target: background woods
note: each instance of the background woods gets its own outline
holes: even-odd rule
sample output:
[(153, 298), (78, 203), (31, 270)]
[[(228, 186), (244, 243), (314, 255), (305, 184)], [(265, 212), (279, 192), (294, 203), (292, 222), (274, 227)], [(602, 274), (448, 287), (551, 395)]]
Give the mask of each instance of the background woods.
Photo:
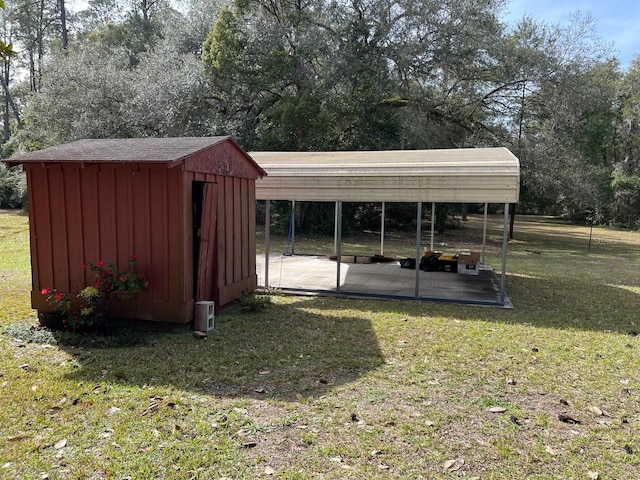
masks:
[[(522, 161), (522, 211), (564, 215), (577, 221), (592, 217), (598, 222), (640, 228), (640, 59), (623, 70), (609, 47), (594, 35), (595, 18), (577, 13), (568, 26), (549, 25), (526, 17), (513, 26), (500, 20), (507, 5), (498, 0), (427, 0), (419, 3), (412, 0), (239, 0), (234, 3), (211, 0), (191, 0), (178, 6), (165, 0), (89, 0), (86, 10), (71, 9), (63, 0), (13, 0), (0, 13), (3, 40), (14, 45), (17, 54), (5, 58), (3, 71), (3, 156), (82, 138), (232, 135), (248, 150), (347, 150), (437, 148), (507, 145)], [(0, 169), (0, 207), (18, 206), (24, 202), (24, 187), (19, 173)]]

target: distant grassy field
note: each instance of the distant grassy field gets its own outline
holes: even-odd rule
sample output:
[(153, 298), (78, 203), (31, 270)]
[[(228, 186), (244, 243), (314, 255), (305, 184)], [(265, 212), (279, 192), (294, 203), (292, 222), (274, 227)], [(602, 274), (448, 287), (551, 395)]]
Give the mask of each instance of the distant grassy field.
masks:
[[(273, 296), (267, 309), (248, 313), (236, 307), (216, 317), (216, 327), (207, 340), (196, 340), (186, 329), (160, 334), (146, 334), (145, 343), (135, 346), (93, 345), (81, 336), (47, 335), (37, 344), (28, 328), (36, 322), (29, 306), (30, 283), (27, 217), (14, 212), (0, 211), (0, 344), (0, 478), (53, 479), (166, 479), (277, 478), (296, 479), (445, 478), (512, 479), (640, 479), (640, 233), (594, 228), (591, 252), (587, 253), (590, 229), (540, 217), (517, 219), (515, 240), (510, 243), (507, 290), (515, 306), (514, 311), (416, 302)], [(436, 238), (442, 248), (471, 248), (481, 240), (481, 220), (474, 217), (461, 229)], [(345, 251), (374, 254), (377, 240), (363, 235), (345, 240)], [(500, 217), (491, 217), (488, 259), (495, 264), (499, 259)], [(389, 239), (389, 255), (409, 256), (414, 248), (412, 236)], [(308, 249), (331, 249), (330, 239), (308, 239)], [(274, 239), (271, 248), (282, 248), (281, 240)]]

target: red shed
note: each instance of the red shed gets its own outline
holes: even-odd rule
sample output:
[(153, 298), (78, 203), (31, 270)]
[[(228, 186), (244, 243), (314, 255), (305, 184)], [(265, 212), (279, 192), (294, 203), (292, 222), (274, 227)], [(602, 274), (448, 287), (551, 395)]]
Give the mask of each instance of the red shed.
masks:
[(194, 319), (194, 301), (213, 300), (218, 305), (224, 305), (257, 288), (255, 258), (255, 180), (266, 174), (241, 147), (229, 137), (188, 138), (86, 139), (14, 157), (5, 162), (11, 166), (22, 164), (27, 174), (32, 266), (32, 307), (41, 311), (51, 309), (39, 291), (51, 287), (66, 291), (77, 291), (94, 282), (93, 273), (81, 267), (87, 261), (111, 260), (124, 269), (134, 253), (139, 257), (135, 266), (149, 278), (150, 288), (134, 299), (125, 301), (119, 314), (131, 318), (185, 324)]

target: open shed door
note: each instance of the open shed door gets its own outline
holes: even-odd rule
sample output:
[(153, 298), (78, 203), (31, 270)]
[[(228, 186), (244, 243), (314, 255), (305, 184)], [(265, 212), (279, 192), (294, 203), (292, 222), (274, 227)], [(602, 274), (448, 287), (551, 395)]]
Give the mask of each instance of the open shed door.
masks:
[(217, 277), (216, 266), (216, 261), (217, 205), (218, 191), (216, 183), (206, 183), (203, 185), (202, 206), (199, 233), (199, 250), (197, 267), (196, 288), (196, 301), (210, 301), (215, 299), (215, 282)]

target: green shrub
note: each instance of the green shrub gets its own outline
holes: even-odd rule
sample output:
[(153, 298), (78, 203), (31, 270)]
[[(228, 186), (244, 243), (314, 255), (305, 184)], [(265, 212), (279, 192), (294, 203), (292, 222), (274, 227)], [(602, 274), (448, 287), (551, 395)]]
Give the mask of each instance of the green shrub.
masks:
[(7, 168), (4, 164), (0, 164), (0, 208), (8, 209), (27, 208), (27, 196), (26, 177), (24, 172), (21, 167)]

